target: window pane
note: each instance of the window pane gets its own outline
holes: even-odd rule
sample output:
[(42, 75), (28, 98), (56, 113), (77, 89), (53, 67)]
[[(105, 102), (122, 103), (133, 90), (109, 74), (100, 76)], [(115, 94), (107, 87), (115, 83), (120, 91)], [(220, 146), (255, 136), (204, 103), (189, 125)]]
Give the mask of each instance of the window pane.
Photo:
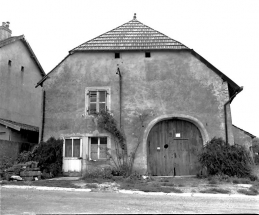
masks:
[(106, 104), (104, 103), (99, 103), (99, 111), (104, 110), (106, 110)]
[(65, 139), (65, 157), (72, 157), (72, 139)]
[(98, 144), (98, 137), (91, 137), (91, 144)]
[(89, 109), (90, 113), (95, 113), (97, 111), (96, 108), (96, 103), (90, 103), (90, 111)]
[(97, 137), (93, 137), (89, 139), (91, 139), (91, 159), (96, 160), (98, 159), (98, 139)]
[(74, 139), (73, 142), (73, 148), (74, 146), (73, 151), (73, 157), (80, 157), (80, 139)]
[(91, 91), (89, 92), (90, 102), (96, 102), (97, 100), (97, 91)]
[(107, 158), (107, 137), (100, 137), (100, 147), (99, 145), (100, 151), (100, 157), (98, 158)]
[(99, 91), (99, 102), (105, 102), (106, 96), (106, 91)]

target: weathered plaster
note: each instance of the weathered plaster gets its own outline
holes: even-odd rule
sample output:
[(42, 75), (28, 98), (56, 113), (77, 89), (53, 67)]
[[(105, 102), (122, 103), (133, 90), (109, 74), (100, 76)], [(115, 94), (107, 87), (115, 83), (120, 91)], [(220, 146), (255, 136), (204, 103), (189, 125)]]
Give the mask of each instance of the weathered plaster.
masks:
[[(188, 52), (181, 51), (177, 52), (164, 51), (155, 51), (151, 53), (152, 58), (145, 58), (144, 52), (121, 52), (121, 59), (114, 59), (114, 52), (96, 52), (76, 53), (67, 58), (62, 64), (51, 73), (50, 78), (44, 82), (44, 88), (46, 91), (46, 101), (44, 135), (45, 140), (51, 136), (60, 137), (61, 134), (70, 134), (81, 135), (92, 132), (98, 129), (92, 116), (82, 116), (85, 112), (85, 89), (88, 87), (103, 87), (110, 86), (111, 92), (111, 111), (118, 122), (119, 120), (119, 77), (116, 73), (118, 64), (120, 69), (122, 77), (122, 122), (127, 141), (129, 152), (134, 151), (138, 143), (139, 137), (142, 140), (137, 150), (134, 168), (144, 171), (146, 167), (146, 150), (144, 140), (147, 133), (147, 126), (151, 126), (157, 119), (161, 119), (165, 116), (181, 116), (197, 125), (203, 135), (203, 140), (206, 141), (216, 136), (225, 139), (224, 104), (229, 98), (227, 83), (222, 81), (222, 79), (213, 71)], [(149, 111), (142, 123), (140, 122), (139, 115), (146, 111)], [(228, 123), (231, 123), (231, 115), (230, 108), (228, 108)]]
[[(42, 116), (41, 112), (42, 94), (42, 87), (35, 88), (36, 83), (42, 79), (39, 69), (35, 62), (32, 58), (30, 53), (23, 43), (21, 41), (17, 41), (5, 46), (0, 49), (0, 112), (0, 118), (6, 119), (14, 121), (39, 127), (41, 127), (41, 120)], [(7, 65), (9, 60), (11, 60), (11, 65)], [(21, 71), (21, 66), (24, 66), (24, 71)]]

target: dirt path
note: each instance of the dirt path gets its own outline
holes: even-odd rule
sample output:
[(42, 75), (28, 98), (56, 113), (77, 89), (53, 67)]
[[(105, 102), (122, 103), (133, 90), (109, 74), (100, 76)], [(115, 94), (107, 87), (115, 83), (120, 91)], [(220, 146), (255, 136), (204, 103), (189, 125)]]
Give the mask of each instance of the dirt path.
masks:
[(68, 214), (83, 213), (156, 213), (236, 213), (259, 213), (259, 198), (246, 196), (242, 197), (225, 197), (214, 195), (206, 195), (193, 197), (180, 194), (171, 196), (167, 195), (161, 195), (157, 194), (153, 195), (124, 194), (107, 192), (78, 192), (56, 191), (46, 191), (30, 189), (9, 189), (1, 187), (1, 210), (2, 214), (25, 214), (48, 213), (64, 213)]

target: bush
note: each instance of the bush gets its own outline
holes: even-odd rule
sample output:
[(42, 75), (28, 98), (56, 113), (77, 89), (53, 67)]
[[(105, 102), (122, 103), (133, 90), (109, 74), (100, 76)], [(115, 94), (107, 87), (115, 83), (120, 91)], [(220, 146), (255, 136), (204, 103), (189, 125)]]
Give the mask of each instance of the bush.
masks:
[(38, 167), (42, 170), (40, 171), (45, 171), (50, 172), (54, 177), (62, 172), (62, 165), (63, 145), (63, 140), (61, 139), (55, 139), (54, 137), (50, 137), (46, 142), (42, 142), (35, 146), (32, 151), (25, 151), (21, 153), (20, 154), (17, 159), (18, 164), (19, 163), (25, 163), (30, 161), (34, 161), (38, 162)]
[(10, 157), (4, 156), (3, 156), (0, 161), (0, 171), (3, 171), (8, 168), (12, 166), (13, 166), (14, 162), (14, 159)]
[(249, 177), (251, 174), (251, 159), (249, 154), (243, 146), (237, 145), (229, 145), (221, 138), (214, 138), (203, 147), (202, 151), (199, 156), (199, 160), (203, 168), (207, 168), (208, 175), (224, 175), (242, 177)]

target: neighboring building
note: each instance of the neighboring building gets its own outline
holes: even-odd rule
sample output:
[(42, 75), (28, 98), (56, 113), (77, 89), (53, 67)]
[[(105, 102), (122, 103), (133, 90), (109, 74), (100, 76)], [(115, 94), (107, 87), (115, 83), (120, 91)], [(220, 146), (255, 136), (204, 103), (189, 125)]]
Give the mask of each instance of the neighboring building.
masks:
[(256, 136), (234, 125), (231, 126), (233, 126), (232, 129), (234, 137), (234, 143), (240, 145), (244, 146), (250, 153), (251, 157), (253, 157), (253, 153), (252, 144), (255, 137), (256, 139)]
[(234, 144), (230, 106), (232, 100), (243, 89), (230, 79), (193, 50), (138, 21), (135, 16), (132, 20), (75, 48), (47, 75), (36, 85), (43, 85), (45, 93), (45, 104), (43, 134), (44, 141), (52, 136), (64, 139), (64, 148), (63, 171), (68, 174), (81, 173), (90, 168), (101, 166), (110, 162), (103, 150), (108, 147), (113, 155), (115, 154), (114, 141), (110, 134), (98, 127), (93, 112), (105, 109), (111, 112), (125, 132), (129, 154), (135, 150), (138, 144), (134, 165), (134, 170), (153, 175), (194, 175), (200, 171), (197, 155), (204, 144), (214, 137), (221, 137), (231, 144)]
[[(45, 75), (45, 74), (40, 64), (30, 46), (23, 35), (12, 37), (8, 21), (6, 24), (4, 21), (0, 27), (0, 140), (28, 143), (39, 143), (39, 131), (41, 130), (42, 120), (42, 98), (43, 92), (41, 87), (35, 88), (36, 83), (42, 79)], [(9, 144), (5, 141), (7, 145)]]

